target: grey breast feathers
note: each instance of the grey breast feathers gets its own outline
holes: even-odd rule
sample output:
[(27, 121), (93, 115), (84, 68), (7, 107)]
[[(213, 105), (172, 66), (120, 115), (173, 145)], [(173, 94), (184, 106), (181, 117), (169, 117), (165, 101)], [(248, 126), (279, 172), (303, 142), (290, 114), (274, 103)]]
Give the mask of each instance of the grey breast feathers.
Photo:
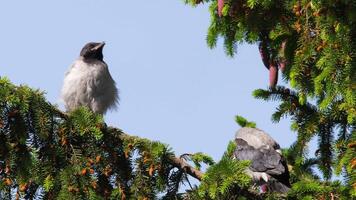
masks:
[(64, 102), (66, 109), (69, 111), (73, 110), (81, 106), (85, 106), (89, 107), (92, 111), (98, 113), (103, 114), (109, 109), (115, 108), (118, 103), (118, 91), (115, 82), (111, 76), (109, 72), (108, 68), (105, 62), (100, 61), (92, 62), (85, 62), (79, 59), (74, 63), (66, 74), (65, 77), (61, 93), (61, 97)]

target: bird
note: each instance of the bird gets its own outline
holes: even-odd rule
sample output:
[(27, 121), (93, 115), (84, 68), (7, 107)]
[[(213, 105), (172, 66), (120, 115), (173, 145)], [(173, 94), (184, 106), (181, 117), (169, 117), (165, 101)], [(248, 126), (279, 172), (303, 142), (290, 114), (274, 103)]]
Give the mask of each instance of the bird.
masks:
[(103, 59), (103, 49), (105, 45), (105, 42), (88, 42), (82, 49), (79, 56), (70, 67), (68, 71), (65, 74), (63, 85), (61, 91), (61, 98), (64, 103), (65, 107), (68, 112), (72, 111), (82, 106), (88, 107), (92, 112), (104, 115), (108, 110), (117, 108), (119, 100), (118, 91), (116, 84), (109, 71), (108, 66)]
[(234, 158), (238, 160), (248, 160), (251, 162), (249, 168), (245, 171), (252, 179), (255, 184), (261, 187), (262, 192), (271, 191), (275, 192), (284, 193), (288, 192), (291, 186), (289, 180), (289, 174), (288, 167), (286, 161), (281, 152), (279, 144), (269, 135), (260, 129), (247, 127), (243, 127), (236, 133), (235, 138), (236, 148), (234, 152)]

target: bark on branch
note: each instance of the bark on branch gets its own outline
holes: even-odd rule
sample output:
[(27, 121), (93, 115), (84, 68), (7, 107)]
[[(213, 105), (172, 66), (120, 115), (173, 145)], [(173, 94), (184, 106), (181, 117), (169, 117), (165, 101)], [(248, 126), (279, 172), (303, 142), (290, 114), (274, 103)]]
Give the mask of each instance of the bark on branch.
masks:
[(182, 170), (191, 176), (195, 178), (200, 181), (201, 181), (203, 174), (202, 172), (196, 169), (190, 165), (181, 158), (174, 157), (170, 157), (170, 163), (174, 166), (181, 170)]
[[(180, 170), (181, 170), (193, 177), (200, 181), (201, 181), (203, 174), (202, 172), (196, 169), (192, 166), (187, 163), (183, 158), (179, 158), (175, 156), (173, 156), (168, 158), (171, 165), (172, 165)], [(132, 137), (136, 137), (138, 136), (133, 136), (129, 134), (125, 133), (121, 130), (113, 127), (110, 127), (110, 129), (113, 129), (121, 132), (122, 137), (127, 137), (125, 138)]]

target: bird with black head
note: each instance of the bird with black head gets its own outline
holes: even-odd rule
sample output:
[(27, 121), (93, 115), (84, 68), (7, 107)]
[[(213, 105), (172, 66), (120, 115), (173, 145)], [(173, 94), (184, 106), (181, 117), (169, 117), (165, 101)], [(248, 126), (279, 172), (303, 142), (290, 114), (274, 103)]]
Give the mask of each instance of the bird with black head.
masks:
[(65, 105), (66, 111), (71, 111), (81, 106), (86, 106), (94, 112), (96, 113), (103, 114), (107, 112), (107, 110), (112, 109), (117, 107), (119, 99), (115, 81), (113, 79), (109, 71), (108, 66), (103, 59), (103, 48), (105, 44), (104, 42), (98, 43), (94, 42), (90, 42), (83, 47), (78, 58), (73, 63), (65, 75), (63, 86), (61, 92), (61, 98)]

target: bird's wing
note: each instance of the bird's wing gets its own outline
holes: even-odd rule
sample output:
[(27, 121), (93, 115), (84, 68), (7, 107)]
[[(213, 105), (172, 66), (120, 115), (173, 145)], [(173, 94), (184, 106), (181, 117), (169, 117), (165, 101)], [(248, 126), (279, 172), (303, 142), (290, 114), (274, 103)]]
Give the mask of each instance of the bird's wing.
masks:
[(93, 64), (97, 66), (92, 67), (96, 70), (93, 70), (93, 78), (92, 78), (90, 83), (89, 84), (88, 90), (89, 94), (92, 98), (93, 99), (91, 105), (92, 109), (96, 111), (97, 110), (101, 112), (105, 112), (106, 108), (116, 108), (119, 100), (118, 93), (115, 82), (110, 74), (108, 67), (105, 62), (99, 62)]
[(94, 74), (92, 74), (96, 77), (92, 79), (91, 86), (96, 93), (92, 95), (101, 95), (107, 93), (105, 92), (109, 92), (105, 90), (108, 89), (112, 89), (112, 86), (115, 85), (115, 82), (112, 77), (105, 62), (99, 62), (101, 63), (96, 63), (95, 70)]
[(266, 172), (267, 173), (271, 175), (279, 175), (283, 174), (287, 170), (283, 164), (284, 160), (284, 159), (278, 152), (271, 148), (272, 149), (258, 149), (263, 155), (264, 166), (268, 169)]
[(236, 159), (241, 160), (250, 160), (251, 162), (250, 168), (252, 171), (259, 172), (266, 172), (267, 174), (274, 175), (279, 175), (285, 172), (285, 168), (282, 163), (282, 158), (280, 154), (273, 149), (272, 148), (267, 150), (263, 149), (257, 149), (247, 144), (247, 142), (241, 139), (236, 139), (237, 147), (234, 153)]
[(234, 140), (236, 141), (237, 146), (235, 150), (234, 153), (235, 158), (239, 160), (250, 160), (251, 162), (249, 169), (251, 172), (251, 174), (265, 174), (263, 173), (269, 174), (268, 187), (273, 191), (284, 193), (288, 191), (290, 187), (289, 178), (289, 174), (286, 162), (284, 158), (275, 150), (272, 148), (255, 148), (251, 146), (245, 141), (243, 139), (238, 138)]

